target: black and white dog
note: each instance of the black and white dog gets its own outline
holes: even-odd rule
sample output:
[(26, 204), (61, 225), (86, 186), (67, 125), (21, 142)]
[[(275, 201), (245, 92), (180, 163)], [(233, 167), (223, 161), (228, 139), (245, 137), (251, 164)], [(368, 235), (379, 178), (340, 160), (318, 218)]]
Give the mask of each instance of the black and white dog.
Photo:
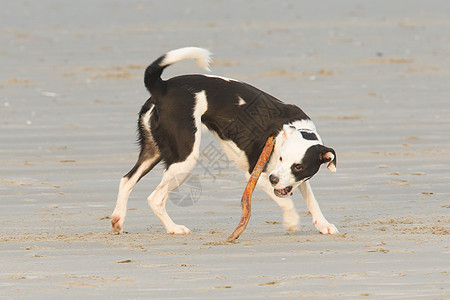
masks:
[(145, 72), (145, 85), (151, 95), (140, 111), (138, 123), (140, 153), (137, 163), (121, 180), (116, 206), (111, 218), (112, 229), (121, 234), (126, 215), (128, 198), (135, 184), (157, 164), (162, 161), (166, 168), (160, 183), (147, 199), (150, 206), (170, 234), (189, 234), (190, 230), (184, 226), (175, 224), (168, 215), (165, 207), (169, 194), (183, 182), (194, 166), (199, 157), (202, 124), (206, 126), (218, 139), (228, 157), (249, 177), (269, 136), (274, 136), (276, 143), (270, 158), (258, 182), (258, 186), (272, 198), (283, 210), (284, 225), (287, 230), (293, 232), (298, 230), (299, 216), (289, 195), (298, 186), (306, 202), (316, 228), (323, 234), (338, 234), (336, 227), (325, 219), (315, 198), (308, 181), (319, 169), (323, 162), (332, 172), (336, 172), (336, 155), (334, 150), (324, 146), (315, 126), (308, 116), (298, 107), (284, 103), (270, 95), (248, 84), (235, 80), (218, 76), (202, 75), (188, 75), (178, 76), (165, 81), (161, 79), (161, 74), (166, 67), (184, 59), (195, 59), (200, 67), (209, 71), (210, 54), (208, 50), (194, 47), (187, 47), (168, 52), (149, 65)]

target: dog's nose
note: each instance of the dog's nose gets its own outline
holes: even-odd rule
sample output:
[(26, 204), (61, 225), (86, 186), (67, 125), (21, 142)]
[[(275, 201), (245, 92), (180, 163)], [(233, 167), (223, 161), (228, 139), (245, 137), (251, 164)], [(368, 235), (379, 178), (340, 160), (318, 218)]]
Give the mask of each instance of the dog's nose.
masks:
[(269, 181), (270, 181), (272, 185), (276, 185), (279, 181), (279, 178), (271, 174), (269, 177)]

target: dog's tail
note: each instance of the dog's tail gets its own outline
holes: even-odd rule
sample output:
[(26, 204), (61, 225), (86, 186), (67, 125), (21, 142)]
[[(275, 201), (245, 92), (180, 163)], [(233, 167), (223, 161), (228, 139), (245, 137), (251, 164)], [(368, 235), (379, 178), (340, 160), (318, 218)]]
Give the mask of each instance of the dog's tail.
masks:
[(162, 83), (161, 75), (163, 71), (166, 67), (171, 65), (182, 60), (189, 59), (195, 59), (198, 65), (205, 70), (209, 71), (209, 64), (211, 60), (211, 53), (207, 50), (202, 48), (192, 47), (186, 47), (170, 51), (156, 60), (150, 65), (147, 68), (145, 72), (144, 82), (146, 87), (152, 94), (157, 91), (158, 85)]

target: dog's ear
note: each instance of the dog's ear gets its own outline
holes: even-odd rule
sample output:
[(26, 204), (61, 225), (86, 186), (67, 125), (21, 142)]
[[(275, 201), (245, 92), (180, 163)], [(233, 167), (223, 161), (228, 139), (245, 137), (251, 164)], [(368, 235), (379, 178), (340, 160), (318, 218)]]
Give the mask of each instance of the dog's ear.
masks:
[(336, 171), (337, 160), (336, 159), (336, 155), (335, 151), (331, 148), (323, 146), (321, 146), (320, 155), (319, 153), (320, 157), (319, 158), (321, 163), (326, 163), (327, 167), (331, 172), (335, 173)]
[(286, 124), (284, 125), (283, 126), (283, 137), (285, 141), (290, 135), (291, 135), (297, 132), (296, 128), (295, 127), (291, 125)]

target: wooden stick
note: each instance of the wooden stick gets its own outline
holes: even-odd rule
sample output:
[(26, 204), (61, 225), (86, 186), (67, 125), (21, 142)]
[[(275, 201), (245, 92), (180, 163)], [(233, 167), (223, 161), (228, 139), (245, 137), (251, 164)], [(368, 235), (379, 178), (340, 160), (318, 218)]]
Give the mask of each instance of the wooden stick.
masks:
[(268, 138), (268, 139), (258, 160), (253, 170), (242, 197), (241, 202), (242, 210), (242, 214), (241, 219), (238, 225), (232, 234), (228, 237), (227, 242), (232, 242), (238, 239), (241, 234), (245, 229), (249, 221), (251, 214), (251, 197), (258, 180), (269, 158), (275, 144), (275, 140), (273, 136)]

